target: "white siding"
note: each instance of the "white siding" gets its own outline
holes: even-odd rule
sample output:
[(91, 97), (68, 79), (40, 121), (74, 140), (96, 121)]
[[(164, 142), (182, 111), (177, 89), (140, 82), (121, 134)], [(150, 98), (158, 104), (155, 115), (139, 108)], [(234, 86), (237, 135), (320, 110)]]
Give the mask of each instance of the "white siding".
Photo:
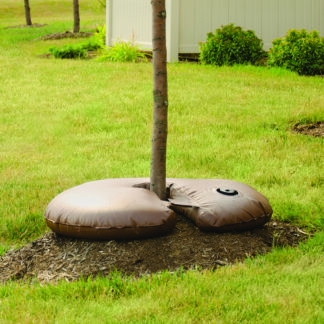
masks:
[[(123, 41), (132, 41), (146, 48), (151, 49), (152, 32), (151, 5), (150, 0), (107, 0), (107, 8), (110, 8), (111, 12), (107, 14), (107, 24), (105, 24), (111, 28), (107, 28), (107, 33), (111, 35), (107, 37), (113, 42), (118, 40)], [(108, 21), (110, 16), (112, 21)]]
[[(288, 30), (294, 28), (298, 29), (317, 30), (324, 36), (324, 0), (166, 0), (167, 12), (167, 40), (169, 56), (168, 61), (175, 60), (178, 52), (183, 53), (199, 53), (199, 42), (206, 40), (206, 34), (225, 24), (233, 23), (241, 26), (245, 29), (252, 29), (264, 41), (265, 49), (269, 49), (274, 39), (285, 35)], [(146, 48), (151, 49), (152, 22), (150, 0), (107, 0), (107, 22), (109, 39), (132, 40)]]

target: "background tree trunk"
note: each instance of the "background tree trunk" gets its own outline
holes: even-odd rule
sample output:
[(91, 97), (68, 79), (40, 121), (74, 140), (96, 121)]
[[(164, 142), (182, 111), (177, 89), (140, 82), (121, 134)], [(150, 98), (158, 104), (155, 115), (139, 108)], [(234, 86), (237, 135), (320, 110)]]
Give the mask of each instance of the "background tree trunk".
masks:
[(32, 25), (31, 16), (30, 8), (29, 4), (29, 0), (24, 0), (25, 11), (26, 25), (30, 26)]
[(74, 25), (73, 32), (75, 33), (79, 33), (80, 31), (80, 23), (79, 6), (79, 0), (73, 0), (73, 5), (74, 21)]
[(152, 40), (153, 52), (153, 133), (152, 140), (151, 163), (150, 190), (156, 193), (162, 201), (166, 199), (166, 157), (167, 135), (168, 102), (167, 85), (166, 43), (166, 21), (165, 0), (152, 0), (153, 28), (153, 36)]

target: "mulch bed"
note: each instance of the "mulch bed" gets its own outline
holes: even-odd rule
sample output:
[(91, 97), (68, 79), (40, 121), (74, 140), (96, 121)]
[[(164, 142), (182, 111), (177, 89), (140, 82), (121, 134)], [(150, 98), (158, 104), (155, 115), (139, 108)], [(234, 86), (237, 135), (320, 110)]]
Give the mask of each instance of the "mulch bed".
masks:
[(319, 121), (314, 123), (308, 124), (302, 124), (298, 123), (293, 126), (293, 131), (300, 134), (312, 136), (317, 137), (324, 137), (324, 123), (323, 121)]
[(87, 38), (92, 36), (94, 34), (89, 32), (83, 32), (75, 33), (68, 31), (64, 31), (66, 32), (58, 33), (48, 34), (43, 36), (38, 39), (43, 40), (55, 40), (67, 38)]
[(18, 25), (5, 27), (4, 29), (19, 28), (38, 28), (43, 27), (48, 25), (46, 24), (40, 24), (34, 23), (36, 24), (28, 25)]
[(142, 240), (128, 241), (95, 241), (76, 239), (59, 236), (52, 232), (48, 232), (40, 238), (17, 250), (11, 250), (0, 258), (0, 282), (4, 283), (13, 279), (31, 282), (37, 281), (42, 284), (53, 283), (63, 280), (70, 282), (83, 278), (109, 275), (111, 271), (117, 270), (123, 274), (138, 277), (166, 270), (175, 271), (181, 267), (188, 269), (196, 268), (203, 269), (216, 269), (222, 266), (242, 261), (246, 258), (271, 252), (274, 246), (291, 246), (296, 247), (300, 241), (306, 240), (311, 234), (290, 224), (272, 221), (262, 227), (250, 231), (221, 233), (203, 232), (182, 216), (177, 216), (177, 226), (171, 234), (160, 237)]

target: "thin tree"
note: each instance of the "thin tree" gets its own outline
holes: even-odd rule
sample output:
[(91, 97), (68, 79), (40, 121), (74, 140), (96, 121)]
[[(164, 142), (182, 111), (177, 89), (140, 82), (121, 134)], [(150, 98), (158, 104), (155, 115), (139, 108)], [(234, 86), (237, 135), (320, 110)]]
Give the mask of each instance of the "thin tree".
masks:
[(79, 5), (79, 0), (73, 0), (73, 4), (74, 22), (73, 33), (79, 33), (80, 31), (80, 22)]
[(24, 0), (25, 13), (26, 23), (27, 26), (31, 26), (32, 25), (31, 14), (29, 3), (29, 0)]
[(161, 200), (165, 200), (167, 195), (166, 190), (166, 151), (167, 143), (168, 121), (168, 102), (167, 79), (166, 48), (166, 19), (165, 0), (152, 0), (153, 32), (152, 42), (153, 54), (153, 130), (152, 141), (151, 162), (150, 185), (150, 190), (156, 193)]

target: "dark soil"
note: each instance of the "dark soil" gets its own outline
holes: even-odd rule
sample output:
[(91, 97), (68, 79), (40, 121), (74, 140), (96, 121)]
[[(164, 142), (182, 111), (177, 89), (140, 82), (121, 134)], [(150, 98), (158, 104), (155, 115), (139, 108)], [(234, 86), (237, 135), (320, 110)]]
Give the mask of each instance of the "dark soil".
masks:
[(67, 38), (85, 38), (90, 37), (94, 34), (89, 32), (83, 32), (75, 33), (68, 31), (67, 31), (60, 33), (48, 34), (44, 36), (41, 37), (40, 40), (55, 40)]
[(34, 23), (36, 24), (28, 25), (18, 25), (5, 27), (5, 29), (18, 28), (38, 28), (46, 26), (48, 24), (40, 24)]
[(308, 124), (302, 124), (298, 123), (294, 125), (293, 130), (295, 132), (301, 134), (317, 137), (324, 137), (324, 123), (323, 121), (319, 121), (314, 123)]
[(123, 274), (137, 277), (165, 270), (174, 271), (180, 268), (189, 269), (198, 267), (202, 269), (212, 269), (236, 262), (242, 261), (246, 258), (271, 252), (273, 246), (297, 246), (299, 242), (307, 239), (311, 235), (302, 230), (289, 224), (271, 221), (263, 227), (248, 231), (221, 233), (203, 232), (196, 227), (188, 220), (178, 215), (177, 226), (170, 235), (150, 239), (130, 241), (93, 241), (67, 238), (59, 236), (52, 232), (47, 233), (42, 237), (27, 245), (17, 250), (11, 250), (0, 258), (0, 282), (5, 282), (14, 279), (32, 282), (36, 280), (43, 284), (49, 282), (54, 283), (59, 280), (74, 281), (81, 277), (85, 278), (108, 275), (110, 271), (117, 270)]

